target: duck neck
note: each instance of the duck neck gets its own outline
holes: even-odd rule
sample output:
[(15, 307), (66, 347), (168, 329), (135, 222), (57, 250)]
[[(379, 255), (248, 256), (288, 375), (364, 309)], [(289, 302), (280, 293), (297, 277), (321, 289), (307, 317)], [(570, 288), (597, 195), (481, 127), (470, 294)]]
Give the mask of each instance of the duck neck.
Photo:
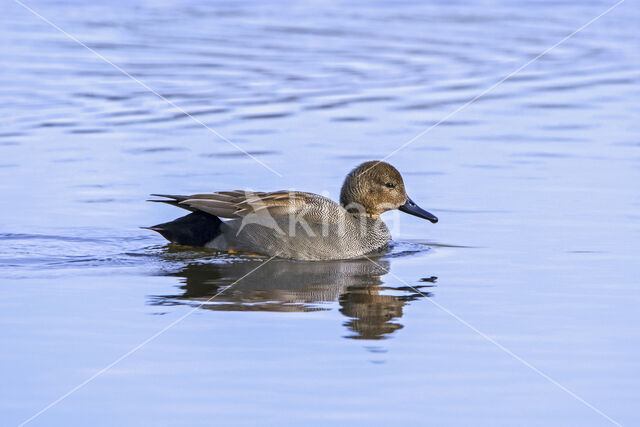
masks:
[(379, 215), (362, 214), (360, 215), (354, 215), (360, 222), (360, 233), (363, 233), (364, 241), (369, 251), (376, 249), (388, 243), (391, 239), (391, 235), (389, 229)]
[(367, 212), (351, 211), (350, 213), (355, 216), (364, 218), (364, 217), (373, 219), (381, 221), (381, 218), (379, 214), (376, 214)]

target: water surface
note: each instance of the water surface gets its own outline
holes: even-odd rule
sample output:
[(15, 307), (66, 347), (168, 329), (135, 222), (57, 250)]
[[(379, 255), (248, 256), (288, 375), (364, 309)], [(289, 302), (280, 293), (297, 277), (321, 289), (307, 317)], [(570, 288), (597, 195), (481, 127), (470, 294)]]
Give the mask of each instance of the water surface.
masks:
[(0, 188), (4, 203), (0, 212), (1, 356), (0, 419), (3, 425), (17, 425), (160, 330), (190, 315), (34, 420), (32, 425), (201, 425), (310, 424), (557, 425), (608, 425), (612, 422), (565, 391), (560, 384), (621, 425), (640, 422), (635, 406), (640, 389), (638, 313), (640, 249), (640, 136), (639, 4), (629, 0), (394, 154), (388, 160), (402, 172), (411, 198), (440, 218), (436, 225), (405, 215), (386, 215), (394, 234), (393, 248), (373, 259), (310, 263), (275, 259), (238, 282), (265, 259), (169, 247), (159, 235), (140, 229), (181, 215), (177, 208), (144, 202), (150, 192), (185, 193), (233, 189), (314, 191), (337, 199), (343, 176), (361, 161), (385, 157), (610, 7), (614, 2), (430, 2), (278, 2), (104, 2), (99, 4), (37, 0), (25, 4), (98, 53), (102, 59), (18, 4), (7, 0), (0, 21)]

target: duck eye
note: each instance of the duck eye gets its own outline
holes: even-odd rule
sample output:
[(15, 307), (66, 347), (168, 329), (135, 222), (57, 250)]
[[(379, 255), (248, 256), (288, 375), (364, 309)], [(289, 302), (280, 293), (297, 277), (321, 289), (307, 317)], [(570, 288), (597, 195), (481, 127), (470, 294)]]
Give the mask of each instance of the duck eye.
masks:
[(389, 188), (393, 188), (396, 186), (392, 183), (390, 182), (386, 182), (388, 183), (385, 183), (385, 186)]

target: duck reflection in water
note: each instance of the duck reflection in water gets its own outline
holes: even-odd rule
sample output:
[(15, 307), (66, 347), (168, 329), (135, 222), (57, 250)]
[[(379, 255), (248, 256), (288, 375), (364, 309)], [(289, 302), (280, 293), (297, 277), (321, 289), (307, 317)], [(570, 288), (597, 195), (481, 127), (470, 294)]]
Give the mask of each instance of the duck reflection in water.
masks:
[[(359, 259), (309, 262), (274, 259), (250, 272), (260, 265), (257, 259), (238, 257), (233, 260), (216, 260), (212, 262), (193, 262), (165, 275), (183, 278), (182, 294), (158, 296), (153, 297), (152, 305), (171, 305), (188, 304), (210, 310), (237, 311), (305, 312), (331, 309), (329, 303), (339, 301), (341, 313), (350, 319), (343, 324), (351, 331), (346, 338), (363, 339), (382, 339), (403, 327), (397, 320), (401, 318), (405, 303), (432, 295), (422, 289), (433, 286), (434, 278), (425, 279), (414, 287), (384, 285), (381, 277), (387, 273), (390, 265), (386, 259)], [(220, 291), (224, 291), (209, 302), (207, 301)]]

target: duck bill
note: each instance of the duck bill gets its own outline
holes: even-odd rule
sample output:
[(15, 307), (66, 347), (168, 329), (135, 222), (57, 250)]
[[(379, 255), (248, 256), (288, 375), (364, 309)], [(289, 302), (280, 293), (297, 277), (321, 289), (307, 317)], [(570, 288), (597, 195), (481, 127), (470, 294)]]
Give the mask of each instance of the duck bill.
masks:
[(398, 208), (400, 211), (416, 216), (420, 218), (426, 219), (433, 223), (438, 223), (438, 218), (434, 215), (421, 208), (416, 204), (408, 197), (406, 203)]

